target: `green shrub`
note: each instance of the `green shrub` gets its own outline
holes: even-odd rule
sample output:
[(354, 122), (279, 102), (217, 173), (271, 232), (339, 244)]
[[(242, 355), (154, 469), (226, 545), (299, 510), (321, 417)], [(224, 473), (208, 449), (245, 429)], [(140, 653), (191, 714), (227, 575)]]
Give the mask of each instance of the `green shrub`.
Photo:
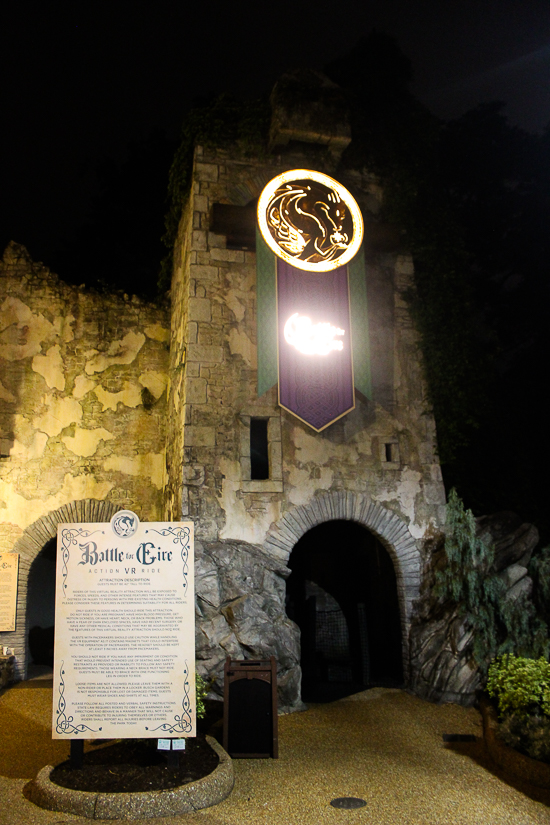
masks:
[(205, 700), (210, 688), (210, 684), (203, 679), (203, 677), (196, 673), (195, 682), (196, 680), (196, 719), (203, 719), (206, 713)]
[(497, 699), (500, 716), (508, 716), (513, 714), (519, 719), (541, 715), (550, 716), (550, 665), (543, 656), (535, 660), (506, 654), (493, 660), (488, 670), (487, 689), (490, 696)]

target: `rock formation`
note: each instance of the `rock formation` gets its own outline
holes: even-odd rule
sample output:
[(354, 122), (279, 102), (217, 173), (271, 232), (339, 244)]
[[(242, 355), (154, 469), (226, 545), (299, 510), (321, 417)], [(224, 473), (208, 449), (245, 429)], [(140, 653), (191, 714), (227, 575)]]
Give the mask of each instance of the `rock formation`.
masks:
[(269, 556), (259, 547), (243, 542), (229, 541), (204, 544), (196, 540), (195, 547), (195, 578), (197, 622), (196, 629), (196, 657), (199, 672), (206, 678), (215, 677), (212, 694), (219, 698), (223, 695), (223, 668), (227, 655), (234, 659), (268, 659), (273, 654), (277, 660), (279, 707), (281, 712), (301, 709), (300, 692), (301, 673), (300, 662), (300, 633), (298, 628), (287, 616), (285, 611), (286, 579), (291, 572), (286, 566)]
[[(421, 598), (417, 604), (410, 637), (411, 673), (411, 688), (414, 693), (431, 701), (456, 702), (465, 705), (473, 704), (482, 680), (480, 671), (473, 657), (473, 628), (456, 604), (441, 601), (434, 596), (435, 572), (446, 561), (441, 547), (432, 554), (431, 566)], [(486, 538), (494, 547), (494, 561), (488, 573), (496, 573), (505, 586), (504, 602), (531, 596), (533, 582), (528, 573), (528, 564), (539, 537), (536, 527), (522, 522), (516, 514), (509, 512), (493, 514), (476, 519), (477, 535)]]

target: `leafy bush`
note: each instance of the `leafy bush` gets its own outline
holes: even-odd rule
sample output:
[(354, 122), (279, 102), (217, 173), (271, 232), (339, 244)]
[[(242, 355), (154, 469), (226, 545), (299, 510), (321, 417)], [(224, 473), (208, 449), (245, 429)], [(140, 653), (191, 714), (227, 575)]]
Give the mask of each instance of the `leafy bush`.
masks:
[(517, 719), (525, 719), (529, 716), (537, 716), (544, 715), (550, 717), (550, 665), (543, 656), (535, 660), (506, 654), (493, 660), (488, 670), (487, 690), (490, 696), (497, 698), (500, 716), (508, 716), (513, 714)]
[(548, 625), (550, 622), (550, 545), (542, 548), (532, 557), (529, 567), (529, 573), (534, 581), (534, 598), (538, 612)]
[(203, 719), (206, 713), (205, 700), (210, 688), (209, 683), (204, 680), (203, 677), (196, 673), (195, 682), (196, 680), (196, 719)]

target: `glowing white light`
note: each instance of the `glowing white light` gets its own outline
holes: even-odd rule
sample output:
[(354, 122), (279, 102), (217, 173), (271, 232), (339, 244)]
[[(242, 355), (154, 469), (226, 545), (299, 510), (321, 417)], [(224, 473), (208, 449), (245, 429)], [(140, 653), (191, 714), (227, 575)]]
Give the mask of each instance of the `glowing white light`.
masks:
[(287, 321), (284, 328), (284, 337), (288, 344), (295, 347), (301, 353), (307, 355), (326, 355), (335, 350), (341, 351), (343, 347), (343, 342), (335, 337), (345, 335), (345, 330), (332, 326), (329, 322), (313, 324), (309, 317), (294, 313)]

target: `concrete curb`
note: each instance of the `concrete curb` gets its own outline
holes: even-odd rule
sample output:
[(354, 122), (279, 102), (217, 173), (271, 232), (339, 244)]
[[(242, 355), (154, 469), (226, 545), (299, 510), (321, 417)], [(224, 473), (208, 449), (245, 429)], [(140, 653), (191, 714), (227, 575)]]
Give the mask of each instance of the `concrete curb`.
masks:
[(507, 746), (498, 736), (498, 718), (491, 704), (485, 699), (481, 699), (479, 704), (483, 720), (484, 738), (490, 755), (496, 764), (511, 776), (541, 788), (550, 788), (550, 765), (534, 759)]
[(30, 784), (28, 788), (27, 798), (39, 807), (53, 811), (72, 814), (98, 820), (105, 819), (124, 819), (128, 820), (184, 814), (215, 805), (219, 803), (229, 796), (234, 786), (234, 773), (231, 758), (216, 740), (207, 735), (206, 740), (219, 757), (219, 764), (212, 773), (201, 779), (170, 790), (129, 793), (100, 793), (71, 790), (57, 785), (50, 781), (51, 766), (44, 767)]

